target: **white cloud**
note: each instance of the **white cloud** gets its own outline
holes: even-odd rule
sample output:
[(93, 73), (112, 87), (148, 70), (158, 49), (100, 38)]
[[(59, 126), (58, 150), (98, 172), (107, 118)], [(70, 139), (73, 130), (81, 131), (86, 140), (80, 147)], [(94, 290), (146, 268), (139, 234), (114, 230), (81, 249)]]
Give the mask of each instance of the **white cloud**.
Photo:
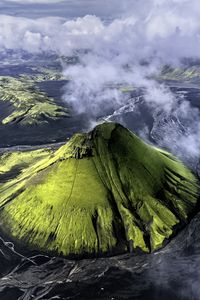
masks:
[[(161, 109), (168, 114), (172, 112), (177, 103), (175, 98), (165, 86), (162, 86), (147, 78), (162, 65), (167, 63), (178, 64), (183, 57), (200, 58), (200, 9), (199, 0), (124, 0), (120, 5), (118, 0), (110, 0), (108, 5), (114, 7), (119, 4), (123, 14), (119, 17), (106, 23), (94, 14), (72, 20), (68, 20), (64, 18), (50, 17), (33, 20), (32, 19), (0, 15), (0, 49), (22, 49), (32, 53), (52, 51), (62, 55), (72, 55), (76, 50), (80, 51), (80, 64), (73, 66), (66, 66), (64, 73), (73, 79), (64, 96), (65, 100), (71, 103), (80, 112), (86, 111), (94, 118), (103, 112), (104, 107), (117, 108), (126, 101), (121, 92), (117, 88), (109, 87), (114, 84), (120, 83), (142, 87), (146, 88), (145, 101), (150, 107)], [(196, 131), (191, 130), (188, 140), (191, 146), (190, 151), (194, 154), (200, 144)], [(196, 128), (200, 128), (199, 123), (195, 123)], [(193, 112), (185, 107), (185, 110)], [(197, 141), (196, 145), (193, 141)]]
[[(177, 0), (165, 1), (149, 0), (135, 1), (124, 1), (124, 6), (127, 5), (127, 11), (125, 16), (114, 20), (109, 24), (106, 25), (101, 19), (95, 16), (87, 16), (73, 20), (69, 20), (58, 18), (41, 18), (34, 21), (30, 19), (0, 15), (0, 37), (1, 41), (0, 48), (7, 48), (12, 47), (32, 51), (41, 51), (54, 50), (63, 54), (67, 54), (76, 49), (83, 49), (88, 48), (101, 55), (105, 48), (108, 55), (118, 53), (123, 54), (130, 59), (140, 59), (152, 57), (160, 58), (164, 60), (173, 60), (185, 56), (199, 57), (200, 41), (200, 26), (199, 22), (200, 14), (200, 9), (197, 4), (197, 0), (190, 1), (186, 0), (181, 2)], [(34, 46), (29, 33), (29, 38), (27, 41), (27, 32), (32, 33), (34, 39), (36, 32), (41, 41)], [(45, 0), (37, 0), (41, 2)], [(115, 1), (112, 1), (113, 5)]]
[(17, 3), (22, 4), (45, 4), (43, 3), (47, 4), (51, 4), (54, 3), (63, 2), (67, 0), (5, 0), (5, 2)]

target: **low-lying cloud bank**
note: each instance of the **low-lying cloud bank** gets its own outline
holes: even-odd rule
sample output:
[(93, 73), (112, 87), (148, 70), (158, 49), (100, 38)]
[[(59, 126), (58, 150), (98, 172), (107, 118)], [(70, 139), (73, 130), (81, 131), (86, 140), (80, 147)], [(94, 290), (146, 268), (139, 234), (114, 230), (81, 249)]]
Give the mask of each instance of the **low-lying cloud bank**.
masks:
[(35, 3), (41, 4), (45, 3), (46, 4), (56, 3), (65, 1), (67, 0), (6, 0), (3, 2), (7, 2), (10, 3), (8, 2), (23, 4), (27, 4), (32, 3), (37, 4)]
[[(142, 59), (151, 60), (161, 59), (165, 61), (173, 62), (182, 57), (199, 57), (200, 41), (200, 8), (197, 0), (181, 0), (183, 1), (173, 0), (167, 1), (163, 0), (159, 1), (155, 0), (129, 1), (125, 0), (121, 8), (123, 14), (121, 18), (115, 19), (106, 24), (99, 18), (95, 16), (87, 16), (73, 20), (69, 20), (62, 18), (52, 17), (48, 17), (35, 20), (4, 15), (0, 15), (0, 48), (24, 49), (30, 52), (49, 51), (55, 51), (61, 54), (67, 55), (71, 52), (77, 49), (89, 49), (105, 58), (116, 58), (123, 55), (124, 63), (129, 62), (138, 62)], [(22, 0), (10, 0), (12, 1), (22, 3)], [(38, 0), (38, 2), (49, 2), (45, 0)], [(116, 5), (116, 1), (111, 1), (112, 5)]]
[[(78, 65), (64, 67), (64, 74), (73, 79), (67, 87), (64, 97), (67, 103), (71, 104), (78, 112), (87, 112), (92, 120), (103, 113), (105, 107), (115, 110), (127, 101), (123, 94), (116, 86), (117, 84), (128, 85), (145, 88), (145, 100), (152, 109), (160, 109), (169, 114), (176, 110), (178, 101), (166, 87), (157, 83), (150, 78), (152, 74), (158, 71), (160, 67), (166, 64), (176, 65), (181, 63), (181, 58), (200, 58), (200, 8), (198, 0), (151, 0), (133, 1), (125, 0), (121, 5), (116, 0), (108, 1), (108, 5), (120, 5), (122, 16), (106, 22), (95, 16), (90, 15), (73, 20), (68, 20), (64, 18), (50, 17), (35, 20), (0, 15), (0, 49), (4, 50), (8, 49), (23, 50), (33, 53), (50, 52), (55, 52), (59, 55), (78, 55), (79, 61)], [(190, 129), (191, 135), (187, 134), (181, 144), (189, 140), (191, 144), (200, 140), (198, 132)], [(192, 115), (194, 109), (188, 105), (184, 113)], [(200, 121), (196, 122), (195, 127), (199, 127)], [(195, 147), (195, 151), (200, 145), (199, 141)]]

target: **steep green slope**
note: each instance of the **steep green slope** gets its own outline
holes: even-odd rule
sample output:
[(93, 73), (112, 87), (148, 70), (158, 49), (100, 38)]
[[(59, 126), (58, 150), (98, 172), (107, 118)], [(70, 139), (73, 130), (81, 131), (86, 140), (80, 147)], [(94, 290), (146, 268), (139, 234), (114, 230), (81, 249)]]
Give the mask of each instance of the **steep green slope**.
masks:
[(64, 255), (77, 254), (75, 255), (111, 253), (139, 250), (146, 252), (154, 251), (159, 248), (182, 226), (187, 222), (189, 214), (193, 212), (197, 202), (198, 194), (197, 180), (191, 172), (178, 160), (166, 152), (148, 145), (132, 133), (120, 125), (112, 123), (106, 123), (96, 127), (90, 134), (77, 134), (66, 144), (53, 153), (52, 152), (28, 166), (15, 178), (8, 181), (0, 186), (0, 207), (1, 229), (7, 234), (32, 248)]

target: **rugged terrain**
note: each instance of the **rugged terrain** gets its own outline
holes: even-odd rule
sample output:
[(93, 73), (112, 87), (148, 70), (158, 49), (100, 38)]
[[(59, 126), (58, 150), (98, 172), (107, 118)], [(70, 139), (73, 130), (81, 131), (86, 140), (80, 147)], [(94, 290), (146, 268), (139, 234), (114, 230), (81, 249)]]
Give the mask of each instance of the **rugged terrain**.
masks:
[(23, 243), (31, 249), (65, 255), (96, 255), (139, 251), (144, 252), (152, 252), (162, 247), (168, 239), (174, 235), (176, 231), (187, 223), (197, 204), (198, 196), (198, 182), (194, 175), (179, 161), (167, 152), (153, 147), (145, 143), (135, 135), (120, 125), (113, 123), (106, 123), (96, 127), (90, 134), (77, 134), (57, 150), (36, 150), (31, 152), (17, 153), (11, 153), (8, 157), (3, 156), (2, 178), (6, 181), (0, 186), (1, 230), (15, 240)]
[[(25, 220), (17, 218), (13, 211), (18, 205), (16, 201), (7, 202), (7, 211), (4, 216), (10, 213), (14, 216), (12, 221), (15, 226), (15, 234), (20, 243), (16, 243), (16, 238), (9, 232), (10, 224), (7, 218), (3, 219), (8, 229), (1, 235), (0, 244), (0, 260), (1, 264), (0, 295), (0, 300), (60, 299), (64, 300), (69, 299), (116, 299), (169, 300), (185, 300), (190, 299), (199, 300), (199, 251), (200, 247), (199, 234), (199, 224), (200, 216), (191, 214), (187, 220), (174, 211), (170, 205), (169, 211), (176, 216), (183, 228), (175, 226), (166, 231), (165, 235), (172, 230), (171, 238), (166, 238), (162, 248), (155, 251), (150, 247), (150, 229), (153, 222), (144, 222), (148, 227), (142, 226), (141, 231), (149, 238), (145, 239), (149, 253), (145, 254), (137, 249), (136, 253), (115, 256), (109, 258), (78, 260), (73, 260), (45, 254), (41, 251), (32, 251), (38, 247), (19, 236), (19, 226), (21, 222), (26, 229)], [(69, 81), (61, 75), (62, 64), (76, 64), (76, 58), (33, 56), (25, 54), (10, 55), (6, 53), (4, 58), (2, 54), (0, 67), (1, 81), (6, 80), (11, 89), (13, 95), (18, 97), (1, 99), (0, 152), (0, 189), (12, 182), (14, 189), (20, 189), (19, 177), (23, 185), (29, 184), (29, 191), (38, 194), (44, 205), (47, 200), (37, 193), (38, 185), (47, 186), (50, 181), (48, 175), (52, 172), (53, 168), (47, 164), (47, 171), (42, 182), (40, 175), (34, 172), (28, 173), (37, 166), (42, 166), (45, 160), (54, 159), (57, 167), (60, 163), (60, 170), (69, 170), (66, 166), (66, 140), (75, 133), (85, 131), (88, 127), (87, 116), (74, 116), (67, 105), (62, 100), (63, 89)], [(160, 110), (152, 111), (146, 104), (143, 98), (143, 93), (135, 87), (119, 85), (127, 100), (122, 107), (112, 112), (103, 111), (103, 119), (120, 123), (132, 130), (149, 143), (178, 155), (196, 175), (199, 169), (199, 156), (188, 155), (183, 144), (179, 142), (182, 136), (191, 132), (190, 126), (192, 122), (178, 111), (168, 114)], [(172, 92), (179, 100), (178, 104), (185, 100), (193, 107), (199, 111), (199, 66), (196, 62), (188, 66), (175, 69), (166, 66), (155, 78), (160, 82), (167, 84)], [(28, 115), (16, 122), (8, 118), (19, 109), (14, 102), (23, 104), (20, 89), (25, 90), (28, 88), (28, 99), (49, 101), (54, 105), (64, 107), (67, 116), (55, 118), (41, 116), (38, 111), (27, 127), (26, 120), (30, 120)], [(163, 154), (167, 152), (155, 152), (171, 163), (180, 166), (180, 162), (169, 156)], [(134, 245), (126, 239), (122, 239), (128, 250)], [(23, 176), (28, 174), (29, 178), (38, 177), (34, 184)], [(11, 120), (4, 125), (2, 121), (7, 118)], [(24, 194), (19, 190), (18, 200)], [(5, 91), (1, 90), (3, 95), (8, 92), (5, 84)], [(48, 245), (55, 238), (51, 235)], [(126, 209), (134, 213), (128, 204)], [(181, 165), (181, 170), (189, 170)], [(61, 180), (57, 172), (56, 179)], [(35, 205), (32, 209), (37, 214)], [(44, 224), (44, 217), (39, 225)], [(20, 209), (21, 215), (25, 206)], [(11, 185), (7, 192), (11, 193)], [(160, 194), (156, 200), (160, 202)], [(29, 193), (30, 199), (34, 193)], [(44, 213), (50, 213), (48, 208)], [(29, 225), (34, 223), (29, 219)], [(191, 223), (185, 224), (192, 218)], [(195, 212), (199, 209), (195, 205)], [(62, 142), (57, 145), (56, 141)], [(172, 242), (165, 244), (168, 240)], [(58, 158), (62, 157), (60, 162)]]

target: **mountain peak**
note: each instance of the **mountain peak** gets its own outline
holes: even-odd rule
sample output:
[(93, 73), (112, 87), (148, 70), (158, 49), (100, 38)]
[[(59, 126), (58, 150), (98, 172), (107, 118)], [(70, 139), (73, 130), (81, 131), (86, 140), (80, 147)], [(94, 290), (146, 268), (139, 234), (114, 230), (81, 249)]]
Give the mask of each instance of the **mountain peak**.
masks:
[(1, 209), (0, 214), (2, 222), (1, 230), (15, 240), (22, 242), (30, 248), (62, 255), (97, 255), (119, 253), (136, 251), (151, 252), (160, 248), (187, 222), (190, 215), (195, 209), (198, 198), (198, 182), (194, 175), (177, 159), (170, 154), (147, 144), (127, 129), (117, 123), (105, 123), (97, 126), (92, 132), (84, 134), (76, 134), (63, 146), (46, 157), (32, 164), (21, 173), (1, 186), (0, 191), (1, 198), (0, 205)]

